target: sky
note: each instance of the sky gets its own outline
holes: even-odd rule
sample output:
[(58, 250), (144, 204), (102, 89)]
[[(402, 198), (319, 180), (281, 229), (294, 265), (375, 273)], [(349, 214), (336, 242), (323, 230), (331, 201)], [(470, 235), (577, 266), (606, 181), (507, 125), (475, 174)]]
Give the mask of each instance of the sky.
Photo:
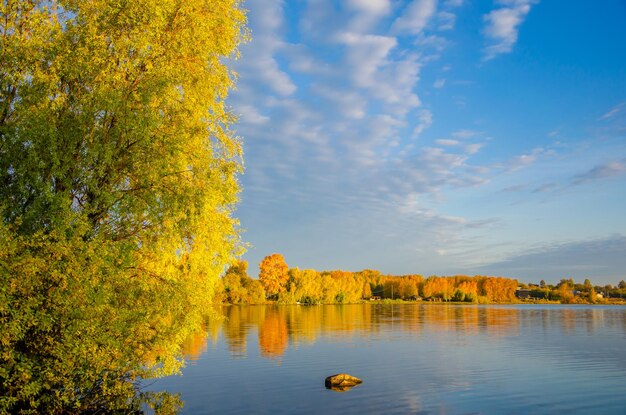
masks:
[(507, 0), (246, 0), (252, 40), (241, 48), (241, 57), (232, 64), (239, 80), (227, 103), (240, 118), (235, 127), (244, 144), (245, 173), (240, 179), (243, 190), (237, 212), (248, 248), (243, 258), (250, 263), (250, 275), (257, 276), (259, 263), (267, 254), (282, 253), (290, 267), (352, 270), (377, 269), (386, 274), (455, 275), (498, 275), (530, 282), (589, 278), (598, 285), (626, 280), (626, 2), (619, 0), (589, 1)]

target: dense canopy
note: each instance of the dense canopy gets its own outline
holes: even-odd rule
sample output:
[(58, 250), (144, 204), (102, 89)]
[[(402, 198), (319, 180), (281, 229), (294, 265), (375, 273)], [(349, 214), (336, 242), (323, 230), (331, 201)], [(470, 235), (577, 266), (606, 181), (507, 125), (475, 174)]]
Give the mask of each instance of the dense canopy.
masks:
[(175, 369), (179, 342), (199, 324), (219, 276), (241, 248), (233, 210), (239, 190), (237, 175), (242, 172), (241, 143), (230, 128), (234, 119), (224, 101), (236, 78), (224, 59), (236, 57), (238, 45), (246, 39), (245, 14), (238, 0), (132, 0), (41, 1), (11, 0), (0, 3), (0, 333), (0, 411), (65, 412), (101, 408), (124, 408), (133, 392), (128, 381)]

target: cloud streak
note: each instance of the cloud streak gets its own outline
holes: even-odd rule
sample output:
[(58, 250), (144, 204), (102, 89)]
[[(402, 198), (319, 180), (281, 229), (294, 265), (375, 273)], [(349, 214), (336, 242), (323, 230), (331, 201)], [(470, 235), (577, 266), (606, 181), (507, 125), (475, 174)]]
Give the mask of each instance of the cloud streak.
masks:
[(600, 117), (599, 120), (608, 120), (614, 118), (617, 114), (621, 113), (625, 105), (623, 102), (622, 102), (609, 110)]
[(413, 0), (404, 10), (401, 16), (397, 18), (393, 24), (392, 29), (393, 33), (415, 35), (423, 31), (435, 13), (437, 4), (436, 0)]
[(498, 55), (511, 52), (518, 38), (519, 27), (530, 11), (532, 5), (538, 1), (534, 0), (500, 0), (499, 3), (502, 7), (491, 11), (483, 17), (485, 24), (483, 32), (490, 44), (484, 50), (483, 60), (486, 61), (493, 59)]
[(596, 166), (589, 170), (574, 177), (571, 183), (572, 186), (581, 185), (593, 181), (611, 178), (625, 174), (626, 174), (626, 159), (621, 160), (616, 160), (607, 162)]

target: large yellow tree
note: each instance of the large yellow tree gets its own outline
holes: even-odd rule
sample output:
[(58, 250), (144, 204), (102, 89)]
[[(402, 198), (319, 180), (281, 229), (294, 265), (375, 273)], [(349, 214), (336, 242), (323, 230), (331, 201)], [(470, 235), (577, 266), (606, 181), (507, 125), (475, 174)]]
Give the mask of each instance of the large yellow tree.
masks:
[(242, 171), (241, 144), (231, 129), (234, 119), (224, 101), (235, 80), (225, 60), (237, 56), (237, 46), (246, 38), (245, 15), (239, 0), (8, 0), (0, 3), (0, 287), (0, 411), (60, 412), (85, 410), (113, 396), (123, 406), (126, 391), (118, 379), (132, 380), (155, 373), (136, 369), (154, 366), (161, 374), (172, 370), (180, 341), (200, 320), (218, 278), (240, 249), (236, 219), (232, 216), (239, 189), (236, 176)]

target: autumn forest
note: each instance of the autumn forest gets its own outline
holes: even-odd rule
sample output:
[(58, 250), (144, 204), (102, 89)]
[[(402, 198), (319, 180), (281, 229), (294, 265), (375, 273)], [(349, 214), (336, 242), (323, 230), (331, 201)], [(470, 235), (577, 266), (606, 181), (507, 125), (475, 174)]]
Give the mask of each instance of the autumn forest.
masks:
[(556, 285), (546, 284), (543, 280), (537, 284), (526, 284), (510, 278), (487, 276), (430, 276), (426, 278), (417, 274), (398, 276), (385, 275), (376, 270), (364, 270), (356, 272), (338, 270), (330, 271), (303, 270), (288, 267), (283, 256), (275, 253), (266, 257), (259, 265), (260, 271), (258, 280), (248, 276), (248, 262), (241, 260), (227, 270), (218, 285), (215, 302), (231, 304), (263, 304), (269, 302), (283, 304), (353, 304), (361, 301), (392, 300), (414, 301), (418, 300), (477, 303), (481, 304), (518, 302), (521, 291), (527, 301), (569, 303), (601, 303), (609, 301), (620, 302), (626, 295), (626, 283), (622, 280), (617, 287), (607, 286), (593, 286), (588, 278), (580, 285), (569, 279), (563, 279)]

